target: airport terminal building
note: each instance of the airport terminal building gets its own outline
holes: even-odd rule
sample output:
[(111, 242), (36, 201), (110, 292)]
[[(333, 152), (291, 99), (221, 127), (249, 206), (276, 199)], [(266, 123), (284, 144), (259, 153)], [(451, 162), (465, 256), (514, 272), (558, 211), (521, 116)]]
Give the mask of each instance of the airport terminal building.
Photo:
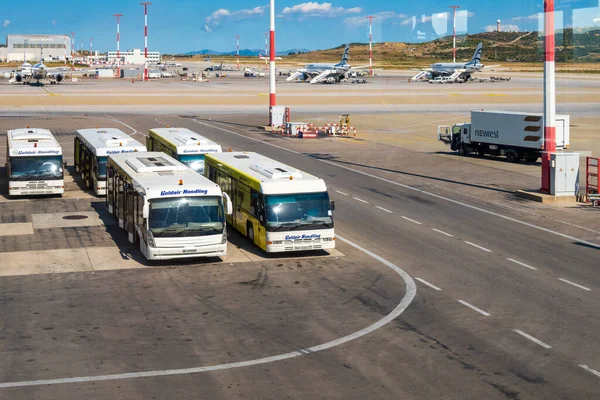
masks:
[[(120, 51), (119, 54), (121, 60), (119, 64), (124, 64), (141, 65), (145, 63), (145, 59), (144, 52), (140, 49), (132, 49), (134, 50)], [(152, 52), (148, 51), (148, 64), (153, 65), (160, 64), (161, 60), (160, 52)], [(107, 53), (107, 61), (110, 63), (117, 63), (117, 51), (112, 51)]]
[(64, 61), (66, 56), (70, 60), (71, 46), (71, 39), (66, 35), (28, 34), (16, 34), (6, 36), (6, 47), (0, 47), (0, 61), (40, 61), (43, 56), (45, 60), (53, 60)]

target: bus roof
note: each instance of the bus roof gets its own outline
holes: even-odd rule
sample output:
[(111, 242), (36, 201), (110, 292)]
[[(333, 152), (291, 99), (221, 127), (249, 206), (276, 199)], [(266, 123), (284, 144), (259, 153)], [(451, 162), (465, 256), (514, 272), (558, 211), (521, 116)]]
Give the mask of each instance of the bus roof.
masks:
[(16, 157), (39, 156), (43, 156), (62, 155), (62, 149), (60, 145), (53, 135), (50, 130), (41, 128), (25, 128), (21, 129), (7, 130), (7, 137), (9, 156)]
[(119, 172), (127, 177), (127, 181), (132, 184), (137, 191), (145, 194), (148, 199), (159, 198), (189, 196), (222, 196), (219, 186), (173, 158), (161, 152), (138, 152), (132, 153), (110, 154), (108, 164), (116, 168)]
[(187, 154), (194, 154), (217, 153), (223, 152), (221, 146), (215, 142), (208, 139), (186, 128), (171, 127), (167, 128), (154, 128), (149, 130), (149, 135), (156, 140), (160, 141), (176, 153), (180, 155)]
[(264, 194), (279, 194), (302, 193), (323, 192), (327, 190), (324, 180), (315, 176), (254, 152), (225, 152), (223, 153), (207, 155), (206, 160), (208, 163), (223, 164), (217, 167), (222, 168), (224, 164), (228, 168), (228, 173), (232, 174), (235, 178), (244, 177), (243, 181)]
[(146, 146), (131, 137), (120, 130), (115, 128), (97, 128), (95, 129), (82, 129), (77, 131), (76, 136), (97, 156), (106, 156), (110, 154), (115, 154), (133, 152), (138, 152), (147, 151)]

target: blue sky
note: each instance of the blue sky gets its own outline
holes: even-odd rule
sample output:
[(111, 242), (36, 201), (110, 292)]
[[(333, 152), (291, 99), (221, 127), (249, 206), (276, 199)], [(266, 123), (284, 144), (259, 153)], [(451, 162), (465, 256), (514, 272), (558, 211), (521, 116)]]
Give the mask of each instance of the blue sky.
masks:
[[(475, 33), (495, 28), (498, 18), (505, 30), (537, 30), (539, 26), (538, 14), (541, 10), (543, 0), (506, 0), (493, 2), (486, 0), (465, 0), (442, 2), (435, 0), (408, 1), (402, 0), (330, 0), (324, 1), (276, 0), (277, 48), (281, 50), (292, 48), (316, 49), (337, 46), (347, 42), (368, 42), (367, 14), (376, 16), (373, 27), (374, 41), (417, 41), (426, 32), (442, 35), (451, 34), (451, 21), (448, 17), (446, 3), (460, 5), (457, 21), (457, 31)], [(240, 35), (240, 48), (264, 48), (264, 33), (268, 31), (268, 0), (227, 0), (223, 1), (183, 0), (173, 1), (155, 0), (149, 8), (149, 49), (164, 52), (184, 52), (202, 49), (226, 51), (235, 49), (235, 36)], [(114, 13), (124, 14), (121, 20), (121, 49), (143, 47), (143, 8), (138, 1), (108, 0), (89, 2), (78, 0), (63, 0), (59, 2), (32, 0), (28, 2), (17, 2), (18, 7), (2, 7), (0, 13), (0, 36), (15, 33), (45, 33), (62, 34), (75, 31), (77, 49), (82, 42), (85, 49), (89, 48), (90, 37), (94, 38), (94, 48), (102, 51), (115, 50), (116, 22)], [(576, 4), (593, 8), (577, 9), (573, 14), (573, 24), (577, 27), (600, 26), (599, 0), (556, 0), (557, 3)], [(556, 28), (563, 27), (560, 20)]]

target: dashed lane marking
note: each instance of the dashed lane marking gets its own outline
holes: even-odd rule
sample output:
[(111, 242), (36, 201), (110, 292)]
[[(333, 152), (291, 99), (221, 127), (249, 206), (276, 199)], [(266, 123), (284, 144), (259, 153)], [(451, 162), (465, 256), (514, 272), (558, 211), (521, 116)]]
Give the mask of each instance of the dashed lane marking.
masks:
[(420, 225), (422, 224), (421, 222), (414, 220), (405, 216), (401, 216), (401, 218), (402, 218), (413, 223)]
[(389, 213), (393, 213), (393, 212), (389, 210), (379, 206), (377, 206), (375, 207), (385, 212)]
[(588, 366), (584, 364), (581, 364), (578, 366), (598, 377), (600, 377), (600, 372), (591, 368)]
[(467, 244), (474, 247), (487, 252), (491, 252), (491, 250), (468, 241), (463, 241)]
[(566, 283), (579, 288), (587, 291), (591, 291), (591, 289), (573, 282), (565, 279), (563, 278), (558, 278), (558, 280), (559, 280)]
[(359, 198), (355, 197), (352, 198), (360, 202), (367, 204), (369, 204), (369, 202)]
[(442, 289), (428, 282), (421, 278), (417, 277), (414, 279), (424, 284), (425, 285), (430, 287), (437, 291), (441, 291)]
[(209, 366), (177, 369), (146, 371), (106, 375), (86, 376), (52, 379), (0, 383), (0, 389), (31, 386), (54, 385), (117, 380), (150, 377), (191, 374), (204, 372), (217, 371), (259, 365), (307, 355), (335, 347), (357, 339), (375, 331), (399, 317), (413, 301), (417, 291), (415, 282), (404, 270), (376, 254), (347, 239), (337, 235), (338, 239), (373, 258), (390, 268), (400, 276), (404, 282), (406, 293), (398, 305), (387, 315), (373, 324), (363, 329), (338, 339), (319, 345), (283, 354), (253, 360)]
[(348, 196), (348, 194), (338, 190), (336, 190), (334, 191), (342, 195), (347, 196)]
[(543, 347), (547, 349), (551, 349), (552, 347), (549, 345), (524, 332), (518, 329), (515, 329), (514, 332), (515, 332), (526, 338)]
[(512, 262), (514, 263), (522, 266), (533, 270), (537, 270), (537, 268), (531, 266), (521, 262), (513, 259), (511, 258), (507, 258), (507, 260)]
[(451, 234), (440, 230), (435, 228), (432, 228), (432, 230), (438, 233), (445, 235), (449, 237), (453, 237), (455, 236)]
[(458, 300), (458, 302), (485, 316), (489, 316), (492, 315), (478, 308), (463, 300)]

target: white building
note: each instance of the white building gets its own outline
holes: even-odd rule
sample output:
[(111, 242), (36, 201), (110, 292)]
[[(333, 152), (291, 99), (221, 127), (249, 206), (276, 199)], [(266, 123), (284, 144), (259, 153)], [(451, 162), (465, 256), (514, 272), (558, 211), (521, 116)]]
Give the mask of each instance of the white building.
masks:
[[(143, 50), (139, 49), (132, 49), (134, 50), (120, 51), (120, 64), (126, 64), (141, 65), (145, 63), (145, 58)], [(161, 60), (160, 52), (152, 52), (148, 51), (148, 64), (160, 64)], [(112, 51), (108, 52), (107, 61), (110, 63), (117, 63), (117, 51)]]
[(71, 38), (66, 35), (32, 34), (17, 34), (13, 35), (7, 35), (6, 40), (6, 47), (0, 47), (0, 61), (40, 61), (43, 55), (45, 60), (57, 60), (64, 61), (66, 56), (69, 60), (71, 57)]

